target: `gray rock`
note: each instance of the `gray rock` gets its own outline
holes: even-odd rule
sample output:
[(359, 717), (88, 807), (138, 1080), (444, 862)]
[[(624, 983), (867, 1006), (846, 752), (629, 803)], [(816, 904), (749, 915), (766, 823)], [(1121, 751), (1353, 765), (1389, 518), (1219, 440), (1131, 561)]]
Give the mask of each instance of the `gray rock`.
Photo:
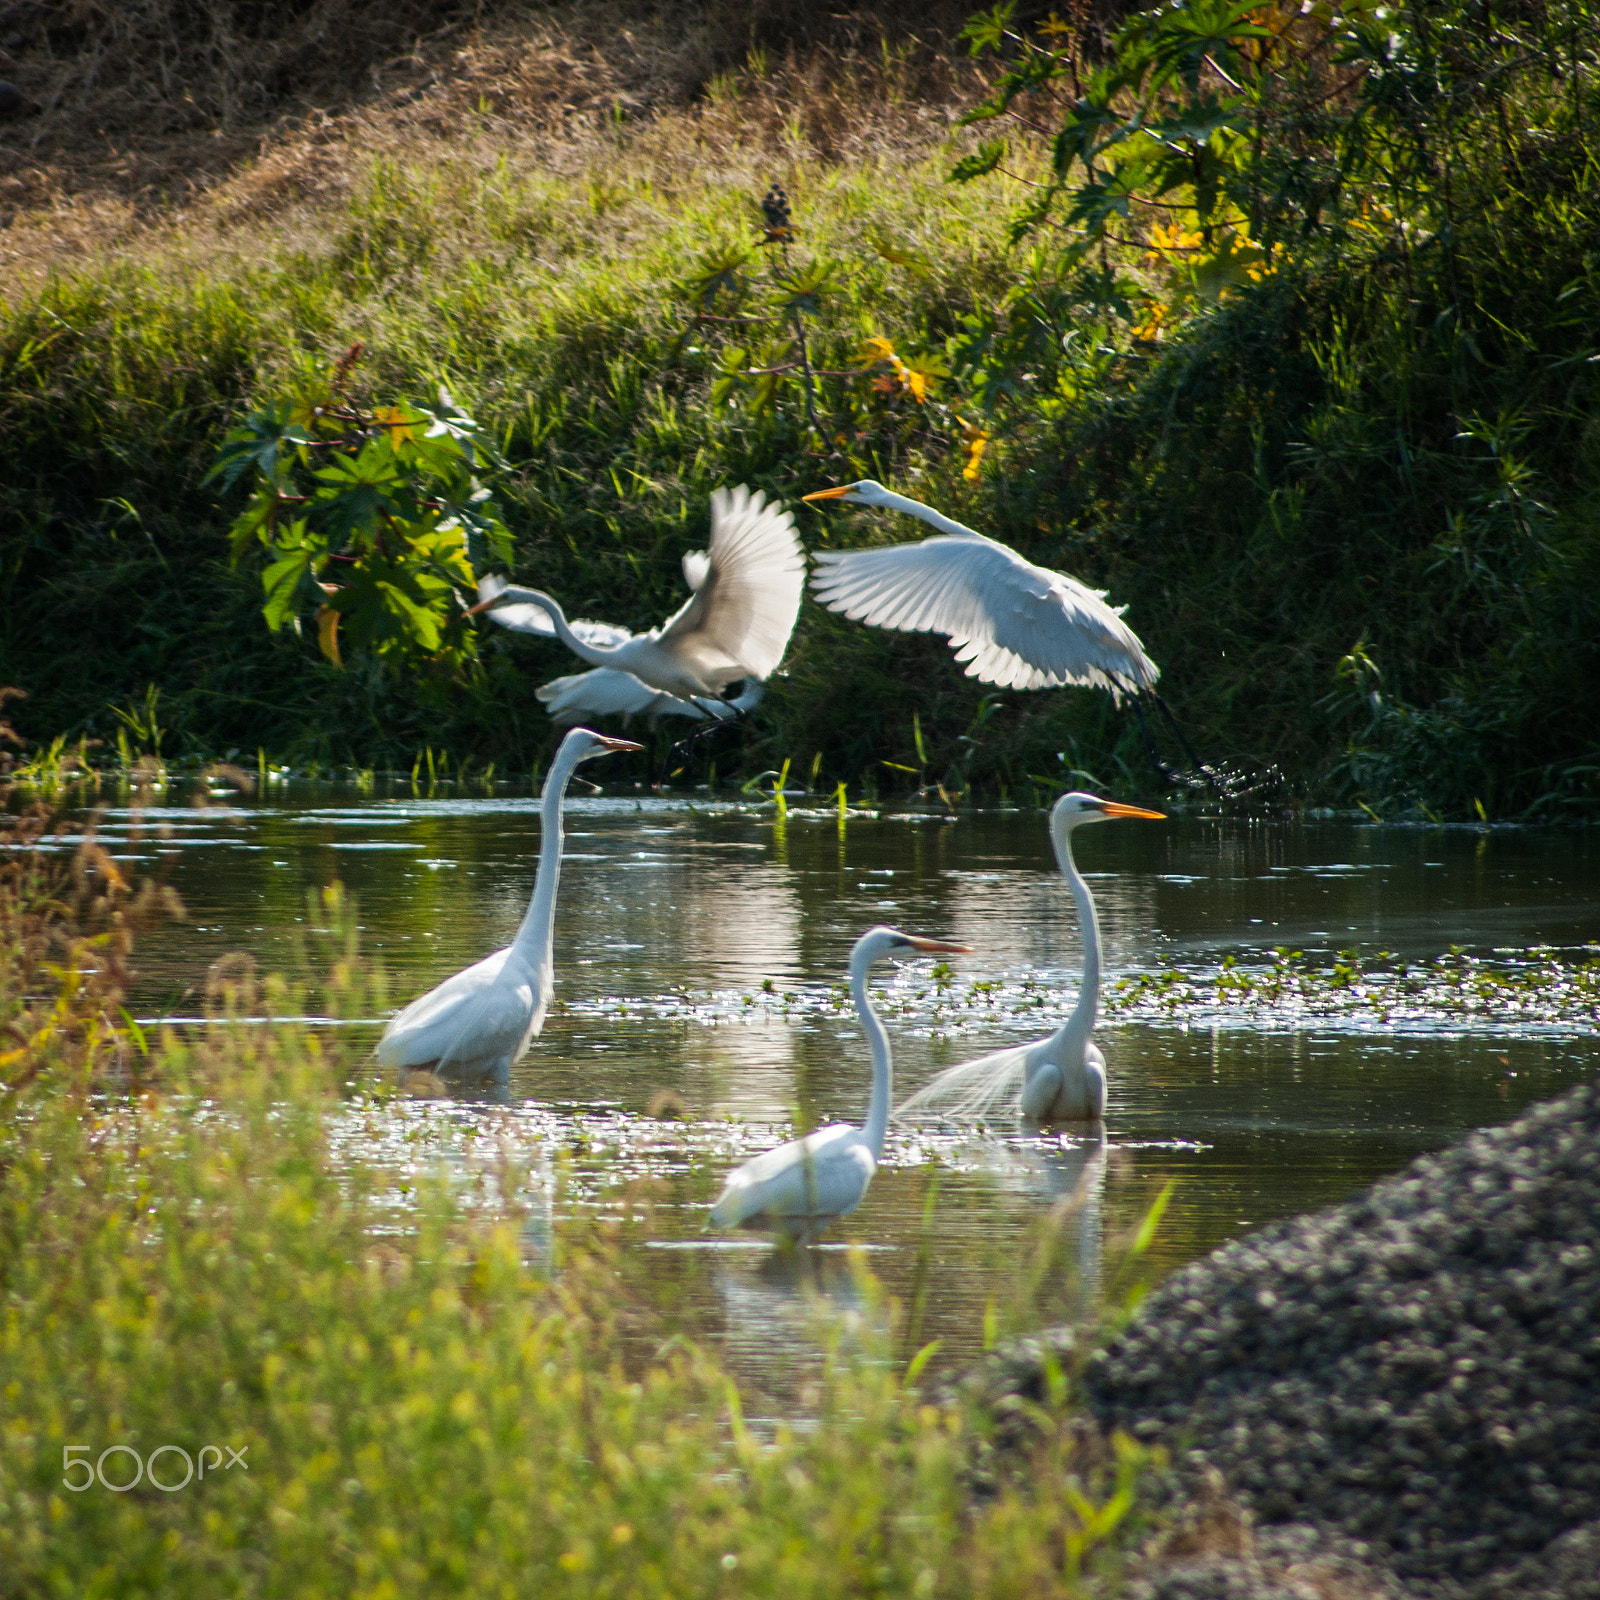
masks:
[[(1526, 1593), (1600, 1600), (1600, 1143), (1600, 1088), (1588, 1086), (1417, 1163), (1349, 1204), (1262, 1230), (1181, 1271), (1149, 1297), (1124, 1335), (1088, 1361), (1080, 1379), (1099, 1424), (1168, 1445), (1198, 1473), (1214, 1469), (1260, 1525), (1295, 1524), (1356, 1544), (1416, 1594), (1491, 1599)], [(1227, 1588), (1249, 1575), (1212, 1573), (1189, 1588), (1150, 1590), (1151, 1596), (1276, 1596), (1276, 1590)]]

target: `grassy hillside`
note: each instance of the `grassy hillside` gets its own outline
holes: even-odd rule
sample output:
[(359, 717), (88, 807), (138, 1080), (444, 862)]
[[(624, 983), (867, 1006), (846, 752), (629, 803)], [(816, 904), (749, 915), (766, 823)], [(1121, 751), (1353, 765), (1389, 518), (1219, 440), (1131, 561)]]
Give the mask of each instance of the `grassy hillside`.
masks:
[[(1600, 796), (1600, 547), (1595, 528), (1594, 28), (1578, 6), (1542, 22), (1509, 72), (1483, 70), (1464, 44), (1433, 73), (1449, 93), (1405, 124), (1428, 154), (1400, 212), (1351, 181), (1222, 295), (1174, 295), (1171, 262), (1143, 223), (1100, 244), (1098, 288), (1062, 266), (1055, 220), (1013, 241), (1012, 216), (1037, 193), (1062, 102), (1039, 95), (1001, 172), (962, 186), (945, 178), (976, 137), (953, 126), (1001, 70), (886, 12), (878, 35), (721, 52), (639, 100), (623, 80), (689, 37), (682, 12), (644, 11), (626, 49), (513, 16), (469, 71), (283, 135), (177, 211), (121, 219), (85, 257), (52, 259), (41, 241), (80, 205), (14, 219), (17, 259), (49, 270), (0, 294), (4, 677), (31, 695), (14, 719), (26, 735), (114, 733), (111, 710), (159, 686), (167, 754), (265, 749), (280, 759), (408, 765), (422, 744), (525, 771), (551, 744), (532, 686), (569, 666), (560, 648), (486, 635), (480, 666), (456, 677), (323, 663), (312, 641), (266, 634), (255, 570), (228, 568), (222, 535), (235, 510), (199, 482), (228, 422), (360, 339), (369, 353), (355, 380), (375, 400), (429, 396), (440, 382), (486, 423), (512, 467), (497, 487), (525, 577), (537, 577), (576, 612), (647, 625), (677, 602), (679, 555), (704, 539), (708, 489), (742, 479), (787, 497), (864, 473), (899, 485), (1112, 592), (1164, 670), (1167, 696), (1208, 758), (1285, 771), (1284, 794), (1467, 816), (1582, 813)], [(722, 777), (778, 766), (891, 791), (926, 778), (985, 796), (1085, 769), (1107, 784), (1154, 782), (1131, 724), (1102, 698), (1074, 692), (986, 697), (936, 641), (862, 631), (807, 606), (787, 668), (742, 747), (715, 753)], [(718, 388), (732, 334), (694, 317), (686, 286), (714, 253), (742, 244), (764, 283), (778, 251), (758, 245), (761, 194), (783, 182), (799, 225), (791, 260), (832, 268), (809, 325), (816, 365), (844, 373), (874, 336), (931, 377), (927, 400), (858, 378), (819, 379), (820, 440), (793, 382), (764, 410), (750, 384)], [(908, 536), (858, 512), (804, 513), (810, 544)], [(1269, 155), (1330, 138), (1300, 121)], [(1442, 5), (1417, 16), (1447, 32), (1457, 12)], [(980, 426), (992, 439), (974, 473), (970, 439)], [(1085, 69), (1106, 55), (1100, 36), (1083, 41)]]

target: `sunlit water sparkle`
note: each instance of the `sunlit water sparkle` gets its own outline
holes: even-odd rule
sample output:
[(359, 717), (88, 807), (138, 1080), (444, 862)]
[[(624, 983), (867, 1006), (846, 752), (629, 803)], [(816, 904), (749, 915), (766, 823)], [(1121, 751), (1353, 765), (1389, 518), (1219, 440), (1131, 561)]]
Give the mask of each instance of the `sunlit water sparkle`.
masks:
[[(1296, 826), (1184, 818), (1100, 826), (1079, 836), (1079, 857), (1101, 909), (1107, 997), (1098, 1035), (1111, 1063), (1107, 1141), (997, 1129), (894, 1128), (868, 1199), (830, 1237), (873, 1245), (872, 1267), (893, 1293), (907, 1293), (920, 1251), (932, 1279), (925, 1336), (943, 1338), (950, 1360), (977, 1347), (986, 1304), (1013, 1291), (1043, 1215), (1076, 1192), (1068, 1257), (1092, 1288), (1108, 1242), (1131, 1227), (1169, 1177), (1179, 1184), (1152, 1258), (1161, 1271), (1276, 1217), (1330, 1202), (1473, 1127), (1501, 1121), (1594, 1071), (1600, 992), (1600, 850), (1585, 832), (1398, 828), (1325, 822)], [(516, 1205), (531, 1257), (552, 1250), (558, 1224), (605, 1218), (622, 1229), (662, 1323), (718, 1342), (755, 1382), (781, 1388), (783, 1360), (815, 1347), (794, 1271), (762, 1248), (705, 1234), (705, 1209), (729, 1166), (808, 1126), (862, 1117), (867, 1058), (843, 985), (850, 943), (879, 920), (973, 945), (972, 957), (878, 968), (874, 982), (895, 1047), (897, 1099), (945, 1065), (1055, 1028), (1076, 996), (1077, 925), (1038, 813), (876, 817), (657, 797), (595, 796), (571, 800), (556, 936), (557, 1003), (501, 1105), (483, 1097), (357, 1100), (333, 1122), (335, 1147), (377, 1170), (388, 1226), (406, 1228), (421, 1186), (439, 1179), (467, 1205)], [(510, 940), (526, 905), (538, 843), (537, 799), (361, 795), (329, 786), (223, 807), (109, 811), (99, 829), (113, 856), (171, 880), (190, 915), (142, 944), (132, 1009), (142, 1020), (193, 1024), (205, 1014), (206, 971), (224, 953), (244, 949), (265, 972), (315, 959), (318, 916), (307, 892), (340, 879), (354, 900), (364, 954), (381, 964), (396, 1004)], [(381, 1021), (371, 1012), (338, 1026), (363, 1053)], [(850, 1298), (843, 1267), (822, 1273), (830, 1293)]]

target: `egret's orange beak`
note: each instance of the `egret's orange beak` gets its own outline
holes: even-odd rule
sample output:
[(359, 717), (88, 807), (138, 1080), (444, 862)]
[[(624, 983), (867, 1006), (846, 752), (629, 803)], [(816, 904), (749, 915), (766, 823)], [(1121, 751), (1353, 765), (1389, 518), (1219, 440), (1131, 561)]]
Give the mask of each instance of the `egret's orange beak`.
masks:
[(973, 953), (973, 947), (964, 946), (955, 943), (908, 935), (908, 942), (917, 950), (929, 953)]
[(497, 595), (473, 605), (466, 610), (465, 615), (470, 616), (478, 614), (494, 606), (502, 597)]
[(1104, 815), (1111, 818), (1158, 820), (1166, 820), (1166, 814), (1117, 802), (1108, 801), (1103, 804)]
[(838, 499), (850, 493), (856, 486), (852, 483), (817, 491), (801, 497), (804, 502)]
[(600, 735), (596, 735), (600, 742), (609, 752), (637, 751), (645, 748), (643, 744), (627, 739)]

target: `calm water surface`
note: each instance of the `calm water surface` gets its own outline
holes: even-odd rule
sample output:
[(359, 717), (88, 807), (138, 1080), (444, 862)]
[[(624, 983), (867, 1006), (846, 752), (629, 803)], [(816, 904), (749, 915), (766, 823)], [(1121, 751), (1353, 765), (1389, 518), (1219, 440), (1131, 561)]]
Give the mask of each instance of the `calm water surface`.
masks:
[[(730, 1164), (805, 1125), (861, 1117), (870, 1074), (853, 1014), (827, 1005), (858, 932), (877, 921), (974, 945), (956, 963), (955, 985), (1032, 978), (1047, 1005), (965, 1024), (933, 1010), (930, 965), (881, 968), (900, 1099), (945, 1064), (1048, 1031), (1076, 992), (1076, 921), (1038, 813), (878, 819), (667, 800), (597, 797), (570, 801), (556, 941), (558, 1007), (513, 1078), (512, 1102), (427, 1099), (351, 1115), (348, 1145), (394, 1171), (397, 1217), (420, 1175), (441, 1168), (469, 1189), (508, 1155), (528, 1168), (529, 1248), (542, 1249), (556, 1215), (589, 1214), (626, 1221), (640, 1292), (661, 1320), (720, 1342), (746, 1376), (778, 1393), (814, 1334), (801, 1280), (819, 1280), (837, 1302), (856, 1294), (841, 1250), (780, 1259), (755, 1241), (711, 1242), (702, 1233), (704, 1208)], [(1101, 1276), (1103, 1258), (1170, 1177), (1180, 1181), (1153, 1255), (1163, 1271), (1263, 1222), (1336, 1200), (1472, 1128), (1502, 1121), (1596, 1070), (1596, 1038), (1578, 1026), (1528, 1029), (1442, 1016), (1391, 1029), (1330, 1024), (1298, 1029), (1249, 1010), (1220, 1024), (1102, 1020), (1110, 1080), (1107, 1140), (897, 1130), (865, 1204), (832, 1234), (862, 1244), (890, 1292), (908, 1293), (921, 1258), (930, 1288), (922, 1337), (941, 1337), (952, 1360), (978, 1344), (986, 1302), (1009, 1302), (1045, 1237), (1040, 1222), (1063, 1195), (1080, 1197), (1057, 1234), (1066, 1269), (1043, 1273), (1053, 1310)], [(1208, 971), (1227, 955), (1246, 965), (1285, 945), (1316, 955), (1352, 947), (1424, 958), (1457, 946), (1486, 955), (1548, 945), (1578, 953), (1600, 939), (1600, 844), (1588, 833), (1187, 820), (1103, 824), (1078, 835), (1078, 855), (1099, 903), (1108, 978), (1162, 965)], [(191, 918), (143, 944), (135, 1012), (145, 1018), (198, 1016), (211, 963), (242, 949), (268, 970), (292, 968), (311, 926), (308, 892), (339, 879), (356, 899), (363, 951), (381, 962), (396, 1004), (509, 941), (526, 906), (539, 833), (536, 799), (384, 797), (325, 787), (218, 810), (171, 807), (142, 819), (113, 811), (103, 829), (114, 852), (166, 870)], [(684, 1109), (680, 1121), (648, 1115), (669, 1101)], [(365, 1045), (377, 1017), (352, 1025)]]

